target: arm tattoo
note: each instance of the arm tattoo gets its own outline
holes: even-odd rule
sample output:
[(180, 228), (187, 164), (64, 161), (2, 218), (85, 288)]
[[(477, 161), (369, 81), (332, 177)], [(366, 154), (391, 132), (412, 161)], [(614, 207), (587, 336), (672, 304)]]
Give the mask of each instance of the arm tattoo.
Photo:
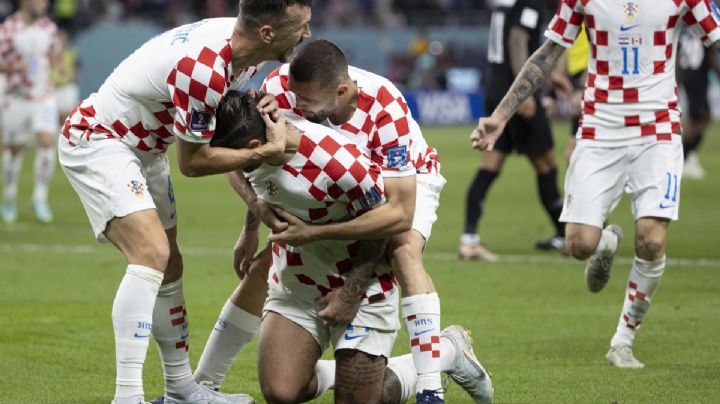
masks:
[(248, 209), (246, 213), (245, 227), (249, 230), (253, 231), (258, 230), (258, 229), (260, 225), (260, 221), (257, 217), (257, 216), (252, 213), (250, 209)]
[(370, 283), (375, 270), (381, 258), (384, 256), (387, 245), (387, 239), (381, 239), (379, 240), (366, 240), (360, 241), (360, 246), (356, 255), (353, 261), (353, 266), (346, 279), (344, 286), (340, 290), (339, 297), (345, 304), (355, 304), (363, 295)]
[(532, 95), (545, 81), (550, 73), (565, 50), (562, 46), (548, 39), (528, 60), (523, 67), (510, 89), (497, 108), (508, 117), (512, 116), (525, 99)]

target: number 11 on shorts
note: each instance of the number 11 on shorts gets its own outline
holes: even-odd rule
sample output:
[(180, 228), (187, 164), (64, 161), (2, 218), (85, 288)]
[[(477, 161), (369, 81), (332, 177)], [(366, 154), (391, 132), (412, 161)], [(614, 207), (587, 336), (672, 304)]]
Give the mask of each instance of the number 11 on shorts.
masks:
[(660, 208), (668, 208), (674, 206), (677, 201), (678, 187), (678, 178), (677, 174), (673, 174), (670, 172), (666, 172), (667, 183), (666, 188), (666, 192), (664, 196), (664, 201), (660, 203)]

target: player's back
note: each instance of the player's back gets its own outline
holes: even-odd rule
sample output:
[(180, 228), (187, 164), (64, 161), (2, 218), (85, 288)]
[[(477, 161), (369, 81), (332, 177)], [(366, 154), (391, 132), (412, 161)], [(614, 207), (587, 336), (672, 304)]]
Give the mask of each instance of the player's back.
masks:
[(167, 150), (168, 145), (174, 142), (174, 135), (180, 136), (189, 141), (199, 141), (190, 134), (203, 138), (212, 136), (213, 131), (208, 114), (212, 114), (230, 85), (241, 86), (250, 79), (257, 70), (255, 66), (247, 67), (235, 78), (232, 74), (232, 50), (230, 42), (236, 22), (236, 18), (213, 18), (182, 26), (160, 34), (148, 41), (123, 61), (112, 73), (98, 91), (83, 102), (82, 108), (93, 121), (105, 128), (105, 132), (112, 131), (111, 137), (118, 137), (130, 147), (148, 152), (161, 153)]
[(246, 175), (258, 196), (265, 201), (281, 208), (305, 221), (316, 223), (334, 222), (347, 220), (368, 209), (384, 200), (384, 188), (380, 168), (371, 161), (352, 141), (336, 135), (333, 130), (321, 125), (312, 123), (304, 119), (288, 115), (288, 120), (301, 132), (300, 143), (297, 153), (285, 164), (281, 167), (263, 164)]

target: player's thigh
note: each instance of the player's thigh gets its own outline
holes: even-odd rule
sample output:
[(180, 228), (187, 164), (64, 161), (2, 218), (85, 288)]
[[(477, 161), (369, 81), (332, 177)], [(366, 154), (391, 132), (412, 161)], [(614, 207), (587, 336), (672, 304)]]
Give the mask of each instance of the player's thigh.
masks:
[(2, 113), (2, 142), (5, 146), (16, 147), (23, 147), (29, 143), (32, 138), (31, 128), (32, 118), (32, 111), (28, 106), (28, 102), (11, 98), (7, 100), (6, 107)]
[(280, 402), (284, 403), (301, 402), (312, 398), (317, 390), (314, 368), (321, 354), (321, 349), (316, 340), (307, 330), (279, 313), (271, 311), (266, 313), (262, 321), (258, 347), (258, 370), (261, 388), (263, 395), (268, 402)]
[(370, 403), (380, 403), (382, 400), (383, 384), (387, 362), (387, 357), (371, 355), (358, 350), (348, 349), (340, 349), (335, 351), (336, 369), (335, 398), (335, 403), (351, 404)]
[(659, 141), (633, 147), (633, 159), (629, 167), (628, 192), (632, 198), (632, 209), (635, 220), (646, 217), (664, 218), (670, 220), (677, 220), (680, 202), (680, 192), (684, 160), (682, 147), (680, 143), (663, 142)]
[(137, 211), (121, 217), (117, 217), (109, 221), (104, 233), (106, 238), (118, 248), (126, 258), (129, 264), (143, 265), (161, 271), (166, 269), (170, 255), (170, 247), (166, 232), (162, 227), (156, 212), (153, 208), (148, 210)]
[(116, 218), (122, 218), (136, 212), (152, 210), (153, 221), (158, 224), (158, 230), (152, 232), (153, 238), (160, 232), (163, 239), (167, 240), (162, 223), (156, 211), (156, 207), (148, 188), (141, 161), (127, 146), (114, 139), (88, 141), (73, 147), (61, 136), (58, 143), (58, 155), (61, 167), (82, 202), (96, 237), (100, 242), (106, 239), (105, 233), (108, 222)]
[(32, 107), (32, 121), (31, 125), (33, 133), (37, 135), (38, 145), (42, 147), (50, 147), (54, 145), (54, 141), (59, 129), (58, 125), (59, 117), (57, 107), (54, 98), (49, 98), (45, 100), (31, 103)]
[(589, 147), (586, 142), (580, 141), (577, 146), (572, 156), (565, 179), (565, 191), (563, 211), (560, 218), (560, 222), (582, 224), (602, 228), (607, 217), (617, 204), (622, 196), (627, 180), (627, 172), (629, 164), (626, 148)]

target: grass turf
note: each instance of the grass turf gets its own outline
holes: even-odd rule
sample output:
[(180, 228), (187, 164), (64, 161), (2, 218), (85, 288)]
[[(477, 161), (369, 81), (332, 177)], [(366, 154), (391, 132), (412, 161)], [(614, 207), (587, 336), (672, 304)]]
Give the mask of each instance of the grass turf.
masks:
[[(650, 313), (636, 341), (636, 356), (648, 366), (641, 371), (619, 370), (607, 365), (603, 357), (619, 316), (632, 250), (632, 222), (628, 200), (624, 200), (610, 219), (626, 228), (626, 235), (612, 279), (605, 290), (595, 295), (585, 291), (581, 263), (552, 254), (540, 254), (532, 249), (533, 241), (550, 235), (552, 230), (536, 196), (534, 176), (525, 158), (512, 156), (488, 197), (480, 230), (486, 245), (507, 259), (496, 264), (459, 262), (453, 259), (463, 217), (466, 188), (477, 167), (478, 153), (468, 148), (468, 127), (425, 127), (428, 142), (439, 149), (447, 182), (425, 262), (442, 298), (443, 325), (459, 323), (474, 331), (476, 353), (493, 375), (497, 403), (720, 403), (720, 346), (718, 342), (720, 309), (720, 210), (716, 208), (720, 193), (720, 160), (718, 156), (720, 125), (710, 129), (700, 156), (709, 176), (705, 181), (682, 181), (681, 221), (672, 224), (667, 248), (669, 258), (689, 258), (670, 263)], [(0, 226), (0, 403), (109, 403), (114, 391), (114, 347), (110, 314), (114, 293), (125, 269), (122, 256), (111, 246), (94, 244), (82, 206), (61, 172), (56, 173), (51, 196), (56, 219), (50, 226), (35, 223), (28, 201), (32, 185), (31, 155), (26, 157), (21, 187), (18, 224)], [(219, 311), (237, 281), (231, 267), (231, 248), (242, 224), (243, 206), (221, 177), (186, 179), (174, 170), (174, 185), (178, 203), (180, 244), (184, 252), (186, 297), (191, 322), (191, 360), (195, 366)], [(261, 402), (255, 363), (255, 342), (242, 351), (224, 385), (224, 390), (249, 392)], [(145, 369), (146, 398), (154, 398), (162, 393), (162, 374), (156, 350), (152, 343)], [(566, 167), (563, 155), (567, 126), (556, 125), (557, 154), (561, 173)], [(470, 402), (460, 388), (452, 384), (445, 397), (448, 403)], [(407, 337), (402, 331), (396, 343), (395, 354), (408, 352)], [(332, 403), (332, 394), (325, 394), (317, 402)]]

